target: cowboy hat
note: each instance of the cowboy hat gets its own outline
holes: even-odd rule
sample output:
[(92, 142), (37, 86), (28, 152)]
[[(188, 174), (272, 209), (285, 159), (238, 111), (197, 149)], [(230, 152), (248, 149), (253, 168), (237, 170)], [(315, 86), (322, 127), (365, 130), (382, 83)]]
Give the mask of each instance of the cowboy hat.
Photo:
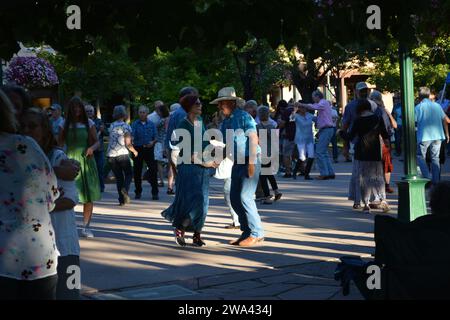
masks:
[(244, 102), (244, 100), (243, 99), (236, 96), (236, 92), (234, 88), (232, 87), (226, 87), (219, 90), (218, 94), (218, 98), (210, 102), (210, 104), (218, 104), (218, 102), (223, 101), (236, 101), (238, 105)]

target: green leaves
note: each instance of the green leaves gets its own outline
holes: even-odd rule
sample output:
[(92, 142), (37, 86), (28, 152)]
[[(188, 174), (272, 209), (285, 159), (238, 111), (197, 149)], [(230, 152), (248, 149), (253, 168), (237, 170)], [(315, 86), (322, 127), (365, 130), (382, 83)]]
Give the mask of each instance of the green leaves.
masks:
[[(412, 50), (412, 54), (414, 70), (414, 84), (416, 89), (421, 86), (429, 86), (437, 91), (441, 90), (445, 78), (450, 69), (450, 59), (449, 55), (450, 45), (450, 36), (437, 38), (428, 45), (424, 43)], [(392, 91), (400, 89), (400, 70), (398, 62), (398, 44), (392, 39), (387, 49), (384, 53), (377, 56), (372, 59), (375, 64), (374, 68), (365, 70), (371, 74), (369, 81), (375, 83), (377, 87), (383, 90), (388, 90)]]

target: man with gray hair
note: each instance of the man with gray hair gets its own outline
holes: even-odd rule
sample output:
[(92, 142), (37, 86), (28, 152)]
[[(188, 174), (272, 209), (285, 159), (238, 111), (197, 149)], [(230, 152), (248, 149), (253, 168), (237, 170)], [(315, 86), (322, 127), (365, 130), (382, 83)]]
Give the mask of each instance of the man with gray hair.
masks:
[(248, 113), (255, 119), (257, 118), (257, 110), (258, 106), (256, 101), (254, 100), (248, 100), (244, 105), (244, 110)]
[(143, 162), (145, 161), (149, 171), (149, 182), (152, 188), (152, 200), (159, 200), (158, 194), (157, 171), (157, 164), (154, 157), (154, 147), (157, 141), (156, 138), (156, 128), (153, 122), (148, 119), (149, 108), (145, 106), (141, 106), (139, 109), (139, 119), (133, 122), (132, 127), (133, 145), (139, 154), (135, 157), (133, 157), (134, 167), (135, 199), (140, 199), (142, 191), (142, 176)]
[[(417, 127), (417, 153), (418, 163), (424, 178), (432, 178), (432, 184), (437, 184), (440, 179), (440, 161), (439, 157), (442, 141), (449, 141), (448, 119), (446, 115), (439, 104), (433, 102), (429, 99), (430, 95), (430, 89), (426, 87), (421, 87), (419, 90), (419, 98), (420, 102), (415, 108), (415, 119)], [(431, 175), (425, 160), (427, 152), (430, 147), (431, 163)]]

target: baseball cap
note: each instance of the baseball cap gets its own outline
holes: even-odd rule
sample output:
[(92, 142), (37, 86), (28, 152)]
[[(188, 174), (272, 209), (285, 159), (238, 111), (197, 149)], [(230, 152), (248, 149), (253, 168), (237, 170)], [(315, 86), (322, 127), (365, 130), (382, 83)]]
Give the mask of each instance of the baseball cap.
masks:
[(52, 104), (50, 108), (50, 110), (62, 110), (62, 107), (58, 104)]
[(358, 82), (356, 85), (356, 90), (359, 91), (364, 89), (368, 89), (369, 88), (367, 84), (368, 83), (362, 82)]

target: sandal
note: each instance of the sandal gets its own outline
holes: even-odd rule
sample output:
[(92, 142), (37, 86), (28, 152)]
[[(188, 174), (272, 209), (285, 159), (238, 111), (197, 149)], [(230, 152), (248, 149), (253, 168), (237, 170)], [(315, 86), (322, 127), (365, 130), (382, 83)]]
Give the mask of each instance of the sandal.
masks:
[(386, 201), (382, 201), (380, 205), (380, 210), (381, 208), (383, 213), (388, 213), (390, 210), (390, 208), (387, 202)]

